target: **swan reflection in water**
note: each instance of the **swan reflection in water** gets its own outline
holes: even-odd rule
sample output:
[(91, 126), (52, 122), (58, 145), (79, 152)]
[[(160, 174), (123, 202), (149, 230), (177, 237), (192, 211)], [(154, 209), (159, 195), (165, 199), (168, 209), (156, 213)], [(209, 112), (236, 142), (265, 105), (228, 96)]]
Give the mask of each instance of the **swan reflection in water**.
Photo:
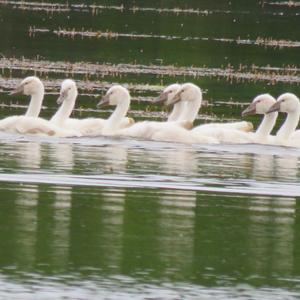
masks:
[[(51, 201), (53, 216), (52, 214), (53, 222), (51, 235), (52, 239), (51, 248), (52, 264), (60, 268), (67, 264), (69, 254), (70, 240), (71, 212), (72, 202), (72, 186), (64, 185), (54, 186), (50, 192), (54, 194), (53, 202)], [(49, 156), (49, 163), (55, 172), (55, 173), (60, 172), (64, 174), (73, 172), (74, 164), (74, 160), (73, 145), (68, 143), (59, 143), (55, 144), (50, 144), (48, 150)]]
[[(126, 189), (122, 188), (114, 189), (116, 188), (105, 188), (101, 193), (101, 210), (104, 212), (99, 216), (101, 224), (102, 237), (103, 244), (107, 247), (103, 252), (103, 264), (107, 267), (114, 266), (115, 270), (121, 271), (123, 246), (122, 246), (124, 235), (124, 219), (126, 199)], [(127, 147), (118, 145), (111, 145), (102, 148), (100, 156), (103, 163), (102, 165), (106, 172), (124, 174), (127, 172), (128, 156), (128, 151)]]
[[(250, 216), (249, 241), (251, 256), (259, 258), (252, 261), (252, 267), (258, 273), (262, 273), (272, 265), (270, 272), (287, 274), (292, 275), (294, 263), (293, 259), (294, 253), (293, 241), (295, 237), (294, 227), (295, 223), (296, 202), (296, 198), (292, 197), (273, 197), (258, 196), (249, 198), (249, 208), (251, 212)], [(255, 155), (253, 162), (253, 178), (260, 180), (268, 180), (275, 179), (282, 181), (286, 179), (291, 180), (297, 180), (298, 167), (297, 169), (298, 159), (296, 156), (287, 156), (289, 157), (270, 155)]]
[[(158, 217), (159, 221), (157, 243), (161, 257), (164, 262), (166, 273), (174, 269), (181, 273), (187, 273), (192, 270), (194, 257), (195, 213), (197, 197), (197, 191), (185, 190), (175, 192), (168, 190), (160, 190), (159, 195), (158, 208), (159, 206)], [(162, 173), (167, 174), (171, 174), (181, 176), (186, 176), (186, 174), (197, 174), (198, 166), (197, 153), (192, 149), (180, 147), (175, 151), (168, 151), (163, 155), (157, 157)]]
[[(136, 244), (126, 243), (133, 236), (139, 240), (140, 229), (154, 226), (153, 237), (157, 251), (149, 244), (155, 258), (166, 263), (162, 271), (166, 274), (173, 268), (184, 271), (193, 269), (194, 251), (197, 233), (196, 224), (210, 206), (209, 202), (205, 194), (191, 190), (167, 190), (162, 189), (144, 190), (135, 190), (120, 188), (89, 188), (88, 199), (83, 189), (63, 185), (41, 188), (34, 185), (23, 185), (17, 198), (17, 235), (22, 244), (16, 254), (21, 262), (32, 264), (36, 255), (39, 262), (45, 262), (41, 249), (45, 250), (50, 256), (52, 265), (63, 267), (70, 262), (85, 264), (99, 262), (99, 266), (113, 268), (120, 273), (125, 256), (132, 254), (136, 264), (140, 263), (136, 258)], [(293, 157), (288, 161), (274, 156), (222, 153), (218, 156), (207, 152), (202, 153), (190, 147), (179, 146), (175, 149), (165, 148), (161, 150), (129, 148), (125, 145), (115, 144), (93, 147), (68, 143), (52, 144), (24, 143), (17, 157), (18, 163), (23, 169), (37, 171), (41, 166), (41, 156), (47, 157), (43, 163), (49, 163), (49, 172), (58, 173), (80, 173), (97, 177), (98, 173), (121, 174), (135, 173), (139, 168), (144, 176), (151, 172), (153, 180), (160, 180), (160, 175), (173, 180), (193, 182), (207, 174), (217, 174), (224, 168), (231, 169), (233, 174), (239, 175), (238, 170), (243, 168), (243, 174), (248, 172), (257, 180), (284, 176), (292, 167), (293, 171), (288, 177), (297, 179), (297, 158)], [(254, 261), (252, 265), (257, 272), (261, 272), (271, 258), (267, 254), (278, 252), (280, 256), (289, 255), (290, 259), (284, 259), (273, 264), (276, 271), (292, 272), (292, 245), (295, 204), (295, 198), (262, 197), (258, 196), (249, 198), (245, 205), (249, 213), (249, 247)], [(135, 215), (137, 211), (142, 212), (138, 222), (130, 216)], [(202, 228), (203, 234), (200, 243), (207, 238), (207, 228)], [(79, 255), (83, 250), (91, 254), (84, 258)], [(208, 157), (215, 160), (203, 168)], [(35, 245), (41, 246), (36, 254)], [(254, 259), (262, 255), (267, 259)], [(196, 210), (201, 213), (196, 218)]]
[[(15, 213), (14, 215), (16, 222), (15, 238), (19, 245), (15, 250), (17, 261), (21, 261), (25, 265), (32, 265), (35, 261), (35, 248), (37, 241), (38, 219), (38, 203), (40, 195), (38, 185), (34, 184), (25, 184), (27, 185), (20, 184), (15, 199)], [(15, 160), (18, 166), (27, 173), (31, 172), (35, 172), (41, 167), (41, 149), (42, 147), (40, 143), (30, 142), (24, 142), (14, 148), (15, 154)]]

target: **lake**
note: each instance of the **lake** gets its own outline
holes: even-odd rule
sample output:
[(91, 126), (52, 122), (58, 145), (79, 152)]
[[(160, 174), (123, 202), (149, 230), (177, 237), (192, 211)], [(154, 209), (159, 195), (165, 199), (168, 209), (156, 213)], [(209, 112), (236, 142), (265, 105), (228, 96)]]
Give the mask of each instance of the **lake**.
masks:
[[(2, 132), (0, 136), (0, 299), (264, 299), (299, 299), (300, 291), (300, 150), (286, 147), (257, 145), (189, 145), (111, 137), (57, 138), (19, 135)], [(73, 78), (80, 89), (74, 116), (80, 118), (91, 116), (107, 117), (113, 109), (96, 109), (97, 101), (113, 83), (120, 83), (129, 88), (133, 98), (129, 116), (137, 120), (165, 120), (168, 110), (150, 103), (166, 85), (176, 82), (192, 82), (202, 87), (205, 102), (195, 123), (241, 121), (241, 112), (259, 93), (270, 93), (276, 97), (287, 91), (300, 95), (299, 47), (300, 1), (249, 1), (243, 0), (221, 1), (193, 0), (179, 1), (78, 1), (67, 4), (63, 1), (49, 2), (0, 0), (0, 32), (2, 39), (0, 49), (0, 117), (22, 114), (28, 105), (27, 96), (13, 97), (8, 95), (23, 77), (34, 74), (41, 78), (46, 88), (42, 117), (49, 118), (56, 110), (60, 84), (64, 78)], [(259, 116), (245, 118), (256, 126), (260, 120)], [(282, 115), (277, 123), (277, 129), (283, 119)]]

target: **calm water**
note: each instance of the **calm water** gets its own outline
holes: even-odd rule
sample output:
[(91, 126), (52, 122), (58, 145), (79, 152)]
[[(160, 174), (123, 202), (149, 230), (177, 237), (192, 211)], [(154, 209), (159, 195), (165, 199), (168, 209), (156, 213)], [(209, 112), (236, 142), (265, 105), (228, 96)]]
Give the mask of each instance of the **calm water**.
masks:
[[(0, 133), (0, 299), (265, 299), (298, 299), (300, 295), (300, 197), (300, 149), (254, 145), (186, 145), (114, 138), (87, 138), (61, 139), (24, 136)], [(47, 94), (42, 115), (47, 118), (57, 109), (55, 102), (62, 79), (69, 77), (76, 78), (80, 91), (75, 117), (107, 116), (110, 111), (96, 111), (96, 98), (115, 82), (127, 83), (134, 96), (130, 115), (135, 118), (160, 119), (165, 117), (158, 107), (151, 106), (150, 101), (167, 83), (191, 81), (201, 86), (208, 104), (201, 110), (197, 122), (237, 120), (243, 107), (258, 93), (269, 92), (276, 96), (287, 90), (300, 94), (299, 53), (300, 49), (299, 25), (300, 3), (282, 1), (186, 1), (143, 1), (93, 1), (77, 2), (68, 6), (61, 1), (52, 2), (0, 1), (0, 22), (1, 44), (0, 117), (23, 113), (28, 101), (25, 97), (13, 98), (7, 94), (21, 78), (35, 73), (45, 81)], [(254, 116), (251, 120), (257, 125), (258, 119)]]

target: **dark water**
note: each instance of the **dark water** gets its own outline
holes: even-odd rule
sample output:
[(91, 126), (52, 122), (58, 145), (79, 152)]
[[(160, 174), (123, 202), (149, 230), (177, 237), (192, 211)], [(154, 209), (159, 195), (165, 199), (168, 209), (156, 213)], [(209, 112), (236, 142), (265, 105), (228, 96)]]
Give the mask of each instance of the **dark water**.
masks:
[[(300, 288), (299, 149), (254, 145), (185, 145), (113, 138), (85, 138), (61, 139), (14, 135), (1, 133), (0, 141), (0, 299), (299, 299)], [(46, 85), (45, 108), (41, 114), (48, 118), (56, 109), (55, 101), (61, 80), (68, 77), (76, 79), (80, 92), (75, 117), (106, 116), (110, 111), (96, 111), (94, 100), (114, 82), (127, 83), (133, 96), (131, 116), (135, 118), (160, 119), (166, 115), (159, 113), (160, 108), (151, 106), (149, 102), (167, 83), (192, 81), (202, 87), (205, 99), (210, 102), (201, 111), (197, 122), (238, 120), (243, 106), (259, 93), (269, 92), (276, 96), (286, 91), (299, 93), (299, 2), (270, 1), (184, 1), (94, 1), (81, 3), (0, 1), (1, 67), (0, 89), (1, 117), (23, 113), (28, 100), (24, 98), (12, 98), (7, 94), (22, 77), (34, 74), (39, 75)], [(249, 119), (257, 124), (258, 118)]]

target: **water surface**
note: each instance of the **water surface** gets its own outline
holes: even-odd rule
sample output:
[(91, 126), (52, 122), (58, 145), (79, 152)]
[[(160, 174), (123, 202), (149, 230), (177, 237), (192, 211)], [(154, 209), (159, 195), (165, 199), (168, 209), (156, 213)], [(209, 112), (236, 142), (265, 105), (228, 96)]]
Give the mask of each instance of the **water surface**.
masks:
[[(0, 298), (9, 299), (298, 299), (300, 290), (299, 149), (258, 145), (188, 145), (106, 137), (61, 139), (0, 133), (0, 240)], [(89, 116), (106, 117), (112, 110), (96, 110), (97, 98), (115, 82), (128, 85), (133, 98), (130, 116), (136, 119), (163, 120), (167, 114), (149, 103), (168, 83), (192, 81), (202, 87), (206, 102), (195, 122), (239, 120), (242, 108), (258, 93), (268, 92), (276, 96), (285, 91), (299, 93), (299, 12), (298, 2), (276, 1), (190, 1), (179, 1), (92, 1), (78, 2), (66, 5), (64, 1), (0, 1), (1, 46), (0, 117), (23, 113), (28, 101), (26, 97), (12, 98), (7, 94), (24, 76), (37, 74), (47, 86), (42, 117), (50, 117), (57, 108), (55, 103), (61, 81), (68, 77), (75, 79), (80, 92), (74, 116), (81, 118)], [(260, 118), (249, 118), (256, 125)]]

